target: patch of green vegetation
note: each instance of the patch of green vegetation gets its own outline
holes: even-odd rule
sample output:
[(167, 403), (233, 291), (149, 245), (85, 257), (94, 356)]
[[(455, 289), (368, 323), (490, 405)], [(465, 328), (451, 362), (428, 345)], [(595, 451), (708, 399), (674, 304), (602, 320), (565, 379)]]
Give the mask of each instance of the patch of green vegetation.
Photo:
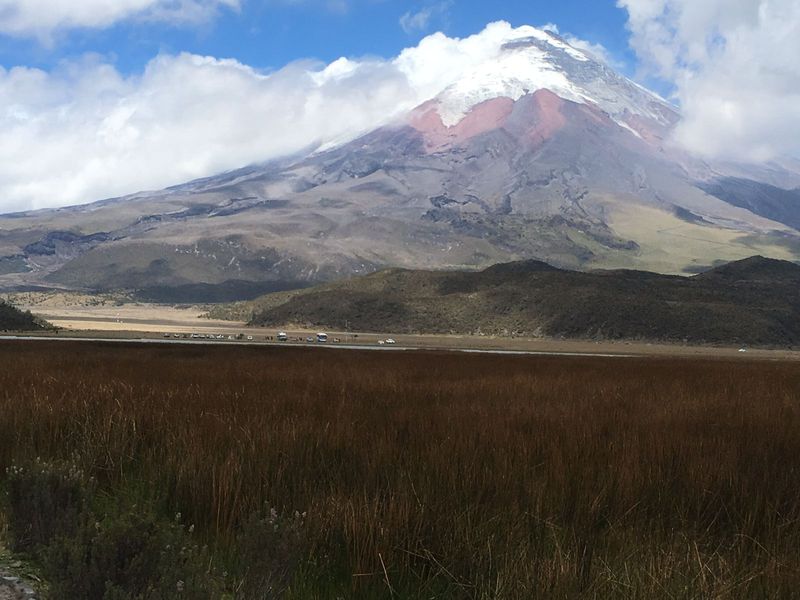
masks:
[(453, 272), (392, 269), (342, 282), (331, 283), (291, 295), (271, 295), (240, 307), (241, 318), (253, 314), (251, 323), (276, 328), (298, 323), (325, 329), (404, 333), (517, 334), (584, 339), (628, 339), (706, 344), (741, 344), (781, 347), (800, 346), (800, 301), (796, 292), (800, 283), (800, 264), (757, 257), (725, 264), (691, 278), (628, 270), (583, 272), (562, 270), (534, 260), (496, 265), (480, 272)]
[(48, 585), (48, 597), (94, 600), (169, 600), (180, 598), (216, 600), (231, 597), (250, 599), (275, 598), (284, 596), (297, 578), (303, 553), (303, 514), (283, 515), (268, 506), (262, 511), (253, 514), (243, 523), (235, 537), (236, 553), (214, 552), (206, 545), (201, 545), (194, 526), (184, 524), (180, 514), (169, 520), (158, 513), (157, 505), (140, 497), (141, 491), (136, 485), (108, 488), (101, 493), (96, 480), (70, 462), (44, 462), (38, 459), (23, 466), (10, 466), (5, 482), (5, 511), (13, 554), (7, 555), (9, 565), (38, 565), (28, 570), (41, 575)]
[(32, 331), (44, 329), (49, 327), (48, 323), (34, 316), (28, 311), (21, 311), (3, 300), (0, 300), (0, 331)]

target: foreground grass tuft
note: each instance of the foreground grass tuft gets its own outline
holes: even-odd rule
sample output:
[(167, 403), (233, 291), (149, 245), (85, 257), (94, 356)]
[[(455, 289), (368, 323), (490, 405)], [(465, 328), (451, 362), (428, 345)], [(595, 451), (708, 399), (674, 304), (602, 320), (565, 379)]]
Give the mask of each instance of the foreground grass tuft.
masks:
[[(42, 493), (38, 505), (46, 514), (53, 498), (72, 498), (76, 515), (88, 504), (91, 516), (65, 531), (38, 521), (23, 508), (17, 528), (30, 539), (73, 539), (79, 544), (46, 551), (55, 573), (81, 573), (84, 567), (113, 574), (106, 557), (131, 540), (148, 557), (172, 540), (175, 513), (197, 529), (180, 533), (205, 563), (199, 573), (221, 587), (206, 597), (286, 598), (792, 598), (800, 586), (800, 366), (793, 362), (480, 356), (437, 353), (383, 353), (280, 349), (190, 347), (138, 348), (80, 343), (0, 344), (0, 468), (50, 464), (64, 479), (52, 487), (44, 468), (41, 483), (20, 485), (9, 471), (4, 484), (11, 497)], [(136, 563), (172, 592), (177, 574), (172, 565)], [(84, 495), (70, 491), (71, 471), (88, 486)], [(108, 578), (121, 594), (131, 592), (124, 576)], [(91, 592), (71, 589), (72, 597), (103, 598)], [(185, 598), (191, 577), (182, 574)], [(140, 597), (162, 598), (145, 588)]]

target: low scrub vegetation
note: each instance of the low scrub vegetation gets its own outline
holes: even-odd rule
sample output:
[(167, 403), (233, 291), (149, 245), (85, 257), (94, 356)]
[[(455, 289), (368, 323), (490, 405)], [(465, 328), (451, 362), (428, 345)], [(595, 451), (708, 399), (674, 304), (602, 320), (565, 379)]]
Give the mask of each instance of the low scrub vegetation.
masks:
[(25, 467), (11, 467), (8, 471), (8, 510), (11, 516), (9, 527), (13, 549), (27, 553), (39, 562), (49, 583), (48, 591), (51, 598), (94, 598), (106, 600), (132, 600), (140, 598), (168, 599), (178, 597), (218, 599), (222, 590), (220, 579), (206, 565), (207, 548), (202, 548), (189, 537), (179, 515), (173, 523), (158, 518), (141, 506), (125, 506), (126, 498), (116, 499), (102, 511), (92, 508), (97, 501), (93, 494), (94, 480), (74, 467), (36, 460)]
[(590, 340), (631, 340), (785, 348), (800, 347), (800, 264), (756, 256), (722, 265), (689, 278), (637, 271), (574, 271), (559, 269), (539, 261), (530, 260), (494, 265), (481, 271), (435, 271), (390, 269), (351, 279), (323, 284), (306, 290), (267, 295), (253, 301), (214, 308), (209, 315), (226, 318), (249, 318), (251, 324), (278, 328), (297, 323), (309, 328), (371, 332), (430, 333), (567, 338)]
[(0, 300), (0, 331), (30, 331), (48, 328), (50, 326), (46, 322), (34, 316), (28, 311), (23, 312), (19, 310), (12, 305), (1, 299)]
[(10, 542), (39, 561), (55, 598), (427, 598), (502, 599), (552, 598), (791, 598), (800, 584), (800, 363), (779, 361), (573, 358), (252, 348), (168, 347), (19, 342), (0, 344), (0, 461)]

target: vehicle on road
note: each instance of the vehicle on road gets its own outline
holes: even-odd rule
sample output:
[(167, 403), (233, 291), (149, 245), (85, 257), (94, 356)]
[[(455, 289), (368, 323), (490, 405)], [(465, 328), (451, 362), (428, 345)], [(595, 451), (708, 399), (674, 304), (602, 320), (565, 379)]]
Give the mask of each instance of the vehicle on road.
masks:
[(322, 343), (324, 343), (328, 341), (328, 335), (325, 333), (319, 332), (321, 333), (317, 333), (317, 342)]
[(385, 343), (391, 345), (396, 344), (396, 342), (395, 340), (391, 338), (387, 338), (385, 341)]

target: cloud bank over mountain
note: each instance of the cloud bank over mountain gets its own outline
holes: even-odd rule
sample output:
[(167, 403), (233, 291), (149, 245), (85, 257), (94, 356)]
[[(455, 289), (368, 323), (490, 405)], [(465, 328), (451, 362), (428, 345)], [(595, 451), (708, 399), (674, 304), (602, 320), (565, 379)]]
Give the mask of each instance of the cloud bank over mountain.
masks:
[(186, 54), (157, 56), (138, 76), (125, 77), (111, 64), (96, 56), (65, 64), (54, 72), (20, 67), (0, 72), (0, 212), (87, 202), (144, 189), (155, 189), (315, 147), (334, 144), (386, 123), (440, 92), (466, 72), (496, 54), (503, 40), (520, 35), (508, 23), (498, 22), (465, 39), (451, 38), (441, 33), (430, 35), (392, 59), (339, 59), (327, 65), (309, 62), (294, 63), (272, 73), (262, 73), (236, 61)]
[[(139, 74), (123, 74), (109, 57), (91, 55), (67, 60), (51, 71), (26, 67), (0, 68), (0, 212), (79, 203), (173, 184), (316, 147), (328, 147), (388, 122), (434, 96), (478, 64), (490, 59), (502, 40), (515, 36), (516, 29), (500, 21), (465, 39), (434, 33), (392, 58), (341, 58), (331, 63), (297, 62), (267, 73), (237, 61), (186, 53), (158, 55)], [(631, 43), (644, 70), (673, 84), (684, 118), (675, 133), (675, 140), (700, 156), (762, 162), (784, 154), (800, 154), (800, 0), (617, 0), (617, 5), (628, 12)], [(211, 18), (221, 10), (239, 8), (242, 0), (83, 0), (0, 0), (0, 34), (36, 36), (45, 41), (61, 29), (102, 28), (130, 19), (168, 19), (189, 23)], [(614, 65), (604, 48), (561, 32), (567, 41)]]
[(794, 0), (618, 0), (618, 5), (628, 11), (632, 45), (646, 70), (674, 84), (676, 96), (682, 108), (683, 120), (675, 134), (676, 140), (700, 155), (760, 162), (785, 154), (800, 156), (800, 1)]

